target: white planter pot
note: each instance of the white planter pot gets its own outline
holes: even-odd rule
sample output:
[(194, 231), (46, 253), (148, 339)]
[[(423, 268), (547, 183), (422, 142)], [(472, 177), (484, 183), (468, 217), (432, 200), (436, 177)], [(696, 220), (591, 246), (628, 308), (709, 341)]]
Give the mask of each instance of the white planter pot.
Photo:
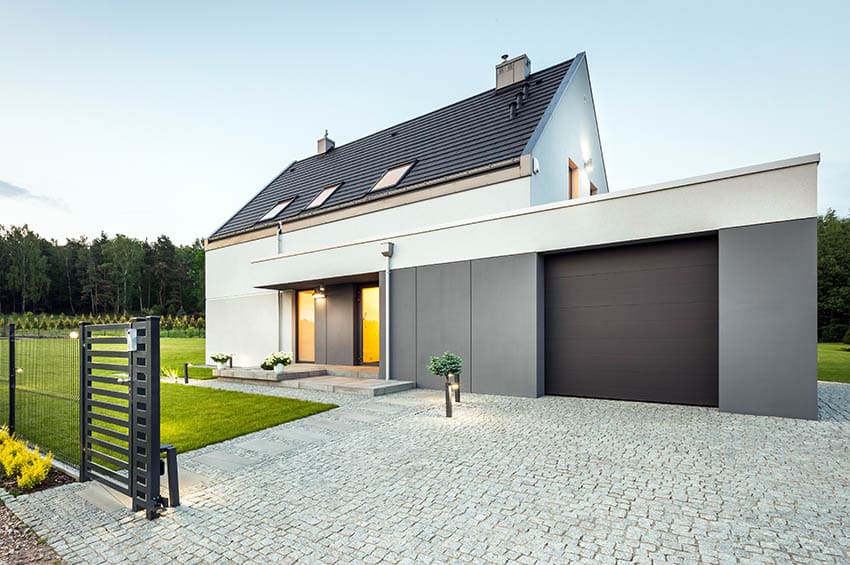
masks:
[(226, 364), (222, 362), (216, 362), (216, 366), (218, 370), (222, 370), (226, 368)]
[(280, 375), (284, 373), (285, 369), (285, 365), (281, 363), (282, 364), (278, 364), (274, 365), (273, 369), (276, 375)]

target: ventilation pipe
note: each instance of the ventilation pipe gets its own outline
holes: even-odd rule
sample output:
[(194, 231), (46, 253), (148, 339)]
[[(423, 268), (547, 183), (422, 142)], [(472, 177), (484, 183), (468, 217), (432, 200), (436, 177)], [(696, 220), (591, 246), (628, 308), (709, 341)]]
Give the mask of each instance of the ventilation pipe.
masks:
[(394, 251), (394, 243), (390, 242), (384, 242), (381, 246), (381, 254), (386, 258), (385, 275), (385, 287), (384, 291), (385, 297), (385, 353), (383, 357), (385, 365), (385, 380), (390, 380), (390, 300), (390, 284), (391, 268), (390, 261)]

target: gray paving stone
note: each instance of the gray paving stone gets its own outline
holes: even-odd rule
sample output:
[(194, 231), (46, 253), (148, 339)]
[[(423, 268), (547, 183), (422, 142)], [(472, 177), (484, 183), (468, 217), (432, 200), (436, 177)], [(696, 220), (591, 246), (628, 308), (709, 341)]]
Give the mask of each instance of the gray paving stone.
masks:
[(70, 485), (4, 501), (71, 563), (141, 562), (222, 563), (268, 562), (409, 563), (479, 562), (710, 563), (755, 562), (850, 563), (850, 385), (820, 383), (820, 421), (811, 422), (728, 414), (705, 408), (552, 397), (528, 399), (465, 394), (452, 419), (443, 418), (441, 392), (419, 390), (367, 399), (323, 392), (211, 382), (202, 385), (336, 403), (342, 408), (178, 456), (181, 470), (202, 476), (182, 497), (184, 505), (152, 523), (124, 509), (105, 509), (80, 495), (89, 485)]

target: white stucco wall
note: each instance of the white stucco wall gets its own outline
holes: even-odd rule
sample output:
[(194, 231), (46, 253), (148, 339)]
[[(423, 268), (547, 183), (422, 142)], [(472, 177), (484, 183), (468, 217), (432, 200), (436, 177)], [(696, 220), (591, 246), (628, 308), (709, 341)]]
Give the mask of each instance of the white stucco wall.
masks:
[(256, 254), (277, 252), (276, 242), (274, 237), (206, 252), (206, 345), (207, 357), (216, 351), (234, 354), (234, 366), (257, 366), (269, 352), (278, 350), (280, 338), (280, 325), (278, 321), (279, 301), (277, 292), (254, 288), (246, 266)]
[(495, 184), (362, 215), (283, 234), (282, 253), (292, 253), (314, 248), (343, 244), (373, 234), (420, 228), (440, 223), (528, 207), (530, 195), (530, 186), (527, 178), (521, 178)]
[(380, 270), (384, 263), (379, 251), (381, 242), (389, 240), (396, 244), (392, 265), (398, 268), (532, 252), (542, 252), (717, 230), (725, 228), (815, 217), (817, 213), (816, 188), (817, 159), (809, 157), (660, 185), (600, 195), (595, 198), (562, 202), (433, 226), (427, 229), (385, 232), (375, 237), (364, 235), (345, 244), (255, 259), (250, 270), (253, 283), (258, 286)]
[[(251, 260), (278, 254), (277, 236), (265, 238), (212, 250), (206, 252), (206, 291), (207, 355), (221, 351), (235, 354), (234, 363), (239, 366), (256, 366), (270, 352), (275, 350), (292, 351), (294, 347), (293, 315), (294, 310), (292, 293), (258, 289), (251, 272)], [(283, 253), (294, 253), (318, 247), (331, 247), (393, 231), (417, 229), (448, 221), (462, 221), (472, 217), (527, 207), (530, 193), (530, 181), (525, 177), (362, 215), (282, 234)], [(345, 275), (380, 271), (384, 266), (383, 259), (378, 263), (342, 263), (330, 266), (316, 261), (311, 268), (311, 279), (327, 276), (328, 268), (338, 272), (341, 268)], [(282, 265), (280, 270), (273, 268), (271, 276), (279, 283), (297, 281)]]
[[(561, 97), (553, 108), (538, 138), (532, 141), (531, 153), (539, 165), (539, 172), (531, 177), (531, 206), (569, 199), (569, 158), (578, 166), (580, 180), (579, 197), (589, 196), (591, 180), (601, 193), (607, 193), (608, 189), (586, 57), (580, 56), (575, 63), (576, 67)], [(588, 172), (584, 169), (584, 163), (592, 158), (592, 171)]]

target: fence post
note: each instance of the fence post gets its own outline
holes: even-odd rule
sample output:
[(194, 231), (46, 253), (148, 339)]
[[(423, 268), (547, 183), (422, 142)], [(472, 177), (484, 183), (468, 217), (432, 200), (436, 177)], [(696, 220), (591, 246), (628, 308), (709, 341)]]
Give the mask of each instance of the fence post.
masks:
[(8, 424), (10, 432), (14, 433), (15, 429), (15, 414), (16, 410), (15, 406), (16, 386), (16, 367), (15, 344), (15, 323), (9, 323), (9, 334), (8, 338), (9, 342), (9, 404), (9, 411)]
[(80, 454), (79, 475), (79, 482), (85, 482), (89, 480), (86, 463), (86, 456), (87, 448), (86, 443), (87, 435), (86, 430), (88, 406), (87, 397), (87, 383), (86, 364), (88, 336), (87, 335), (87, 322), (80, 322), (79, 339), (79, 419)]

